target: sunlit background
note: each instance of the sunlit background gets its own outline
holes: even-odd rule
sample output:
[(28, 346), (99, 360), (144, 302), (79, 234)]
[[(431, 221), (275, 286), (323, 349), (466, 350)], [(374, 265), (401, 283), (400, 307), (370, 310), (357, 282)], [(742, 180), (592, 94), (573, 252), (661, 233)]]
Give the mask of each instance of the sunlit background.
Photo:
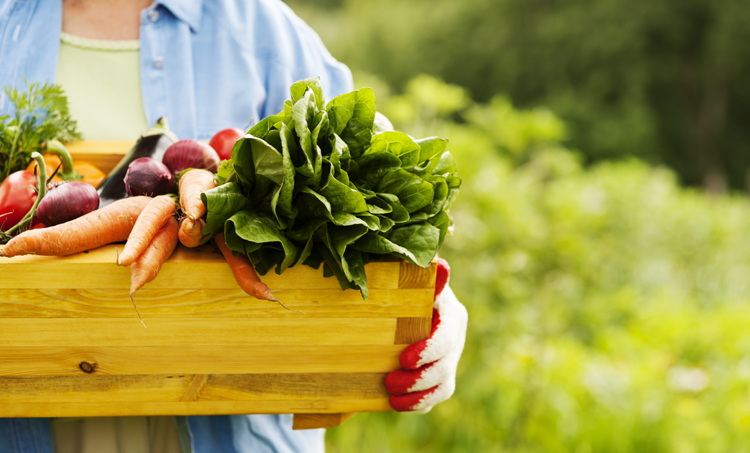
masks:
[(750, 452), (750, 205), (747, 199), (750, 153), (750, 3), (725, 0), (377, 0), (291, 0), (287, 3), (316, 30), (333, 55), (353, 69), (356, 87), (372, 86), (380, 109), (399, 129), (416, 136), (447, 136), (465, 183), (452, 211), (456, 227), (440, 252), (453, 266), (451, 285), (471, 316), (455, 396), (426, 415), (386, 413), (361, 414), (327, 434), (328, 452)]

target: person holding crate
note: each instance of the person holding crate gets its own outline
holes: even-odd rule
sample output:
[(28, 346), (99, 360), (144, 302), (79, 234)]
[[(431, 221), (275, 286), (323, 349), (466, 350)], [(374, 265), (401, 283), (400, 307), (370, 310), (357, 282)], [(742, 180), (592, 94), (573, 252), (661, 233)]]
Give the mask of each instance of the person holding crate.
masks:
[[(282, 109), (292, 82), (319, 75), (327, 99), (353, 89), (350, 71), (330, 55), (316, 34), (280, 0), (0, 0), (0, 85), (23, 87), (23, 80), (52, 81), (62, 85), (68, 95), (72, 114), (86, 139), (127, 140), (137, 136), (158, 118), (166, 115), (177, 137), (207, 140), (217, 131), (228, 127), (243, 128)], [(138, 417), (51, 421), (47, 419), (0, 419), (0, 453), (135, 452), (323, 452), (323, 430), (291, 431), (291, 415), (249, 415), (241, 416)], [(447, 286), (449, 270), (446, 262), (439, 262), (432, 333), (428, 339), (408, 347), (401, 356), (402, 370), (388, 374), (386, 384), (394, 410), (424, 412), (453, 394), (456, 369), (463, 348), (467, 321), (466, 311)], [(3, 92), (0, 96), (0, 115), (12, 112)]]

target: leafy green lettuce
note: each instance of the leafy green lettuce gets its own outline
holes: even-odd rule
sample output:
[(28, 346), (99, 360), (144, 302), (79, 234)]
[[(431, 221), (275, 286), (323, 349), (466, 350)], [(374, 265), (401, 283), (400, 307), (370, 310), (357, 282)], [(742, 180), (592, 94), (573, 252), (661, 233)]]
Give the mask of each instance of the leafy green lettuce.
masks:
[(324, 264), (324, 276), (336, 276), (343, 289), (359, 289), (364, 299), (369, 295), (364, 265), (384, 254), (392, 254), (425, 268), (435, 256), (451, 224), (448, 210), (461, 184), (452, 156), (446, 150), (447, 140), (435, 137), (416, 140), (402, 132), (384, 131), (375, 123), (375, 99), (372, 89), (365, 88), (336, 97), (326, 105), (318, 78), (297, 81), (291, 88), (291, 99), (280, 114), (263, 119), (235, 144), (230, 160), (222, 162), (217, 176), (218, 186), (202, 194), (208, 213), (203, 234), (210, 236), (224, 231), (227, 244), (236, 254), (246, 254), (262, 276), (275, 267), (277, 273), (300, 263), (317, 268)]

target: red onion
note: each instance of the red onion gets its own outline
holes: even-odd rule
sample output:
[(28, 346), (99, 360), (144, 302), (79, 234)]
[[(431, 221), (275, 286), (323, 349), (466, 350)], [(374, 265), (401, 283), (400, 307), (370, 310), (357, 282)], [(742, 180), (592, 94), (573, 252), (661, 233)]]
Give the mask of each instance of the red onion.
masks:
[(128, 197), (143, 195), (155, 197), (155, 196), (168, 194), (174, 192), (175, 186), (173, 176), (169, 168), (162, 163), (150, 157), (143, 157), (135, 160), (129, 164), (124, 180), (126, 191)]
[(167, 149), (161, 161), (169, 168), (176, 179), (180, 172), (189, 168), (198, 169), (206, 169), (216, 174), (220, 160), (218, 155), (215, 150), (205, 143), (194, 139), (187, 139), (176, 142)]
[(49, 191), (39, 204), (36, 213), (37, 217), (41, 223), (49, 227), (73, 220), (99, 208), (99, 197), (95, 188), (91, 185), (87, 183), (78, 181), (64, 181), (50, 184)]

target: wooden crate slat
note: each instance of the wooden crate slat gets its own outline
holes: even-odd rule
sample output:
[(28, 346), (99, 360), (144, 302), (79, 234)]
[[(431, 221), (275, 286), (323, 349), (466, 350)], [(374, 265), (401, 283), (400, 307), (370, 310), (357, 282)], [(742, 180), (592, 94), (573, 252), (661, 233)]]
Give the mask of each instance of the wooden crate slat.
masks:
[(401, 289), (428, 288), (434, 288), (435, 284), (437, 267), (436, 263), (431, 263), (429, 267), (425, 268), (406, 262), (400, 262), (398, 288)]
[(280, 345), (292, 344), (339, 345), (362, 345), (393, 344), (396, 330), (396, 320), (388, 318), (320, 318), (299, 319), (285, 318), (246, 318), (242, 319), (224, 318), (144, 318), (148, 328), (144, 328), (134, 315), (132, 319), (114, 318), (0, 318), (0, 347), (21, 346), (173, 346)]
[(404, 345), (366, 345), (328, 346), (322, 347), (315, 345), (265, 345), (261, 347), (224, 346), (160, 347), (151, 346), (129, 347), (70, 347), (60, 346), (28, 347), (0, 347), (0, 376), (81, 376), (85, 374), (82, 368), (89, 364), (95, 375), (195, 374), (322, 373), (386, 372), (399, 368), (399, 355), (404, 350)]
[(179, 375), (95, 376), (15, 377), (0, 377), (0, 404), (21, 403), (60, 403), (83, 402), (94, 403), (212, 401), (267, 401), (271, 400), (316, 401), (334, 399), (352, 400), (357, 399), (370, 400), (389, 397), (383, 383), (385, 373), (301, 373), (292, 374)]
[[(277, 303), (258, 300), (249, 296), (238, 288), (226, 290), (212, 289), (195, 290), (155, 289), (146, 288), (135, 294), (139, 312), (146, 318), (151, 317), (290, 317), (294, 318), (351, 317), (419, 317), (432, 307), (432, 289), (371, 289), (369, 301), (363, 301), (358, 290), (320, 289), (304, 291), (292, 290), (278, 290), (273, 293), (290, 309), (305, 312), (302, 314), (287, 310)], [(128, 289), (0, 289), (0, 318), (112, 317), (132, 319), (135, 314)]]
[[(124, 246), (110, 244), (88, 252), (64, 257), (32, 256), (21, 256), (8, 259), (0, 259), (0, 288), (13, 289), (76, 289), (81, 288), (118, 289), (129, 288), (130, 276), (129, 268), (115, 265), (118, 252)], [(146, 286), (146, 288), (190, 289), (237, 289), (237, 283), (222, 256), (211, 252), (214, 246), (204, 246), (195, 250), (179, 246), (163, 266), (157, 278)], [(307, 290), (324, 289), (341, 289), (336, 278), (324, 278), (322, 265), (318, 270), (302, 265), (298, 265), (285, 271), (281, 276), (272, 271), (261, 278), (273, 291), (285, 289)], [(374, 262), (365, 266), (370, 289), (398, 289), (400, 264), (396, 262)]]
[(299, 430), (325, 428), (331, 428), (339, 426), (357, 414), (354, 412), (350, 412), (348, 413), (318, 414), (295, 414), (293, 418), (293, 430)]
[(364, 412), (379, 411), (389, 411), (391, 408), (387, 398), (370, 400), (354, 399), (308, 400), (229, 401), (163, 402), (140, 402), (134, 401), (120, 404), (67, 402), (7, 403), (2, 405), (2, 417), (72, 417), (178, 415), (287, 414)]
[(93, 141), (85, 140), (68, 143), (66, 147), (73, 156), (75, 160), (84, 160), (94, 165), (105, 173), (109, 173), (119, 162), (130, 149), (134, 145), (134, 141)]

